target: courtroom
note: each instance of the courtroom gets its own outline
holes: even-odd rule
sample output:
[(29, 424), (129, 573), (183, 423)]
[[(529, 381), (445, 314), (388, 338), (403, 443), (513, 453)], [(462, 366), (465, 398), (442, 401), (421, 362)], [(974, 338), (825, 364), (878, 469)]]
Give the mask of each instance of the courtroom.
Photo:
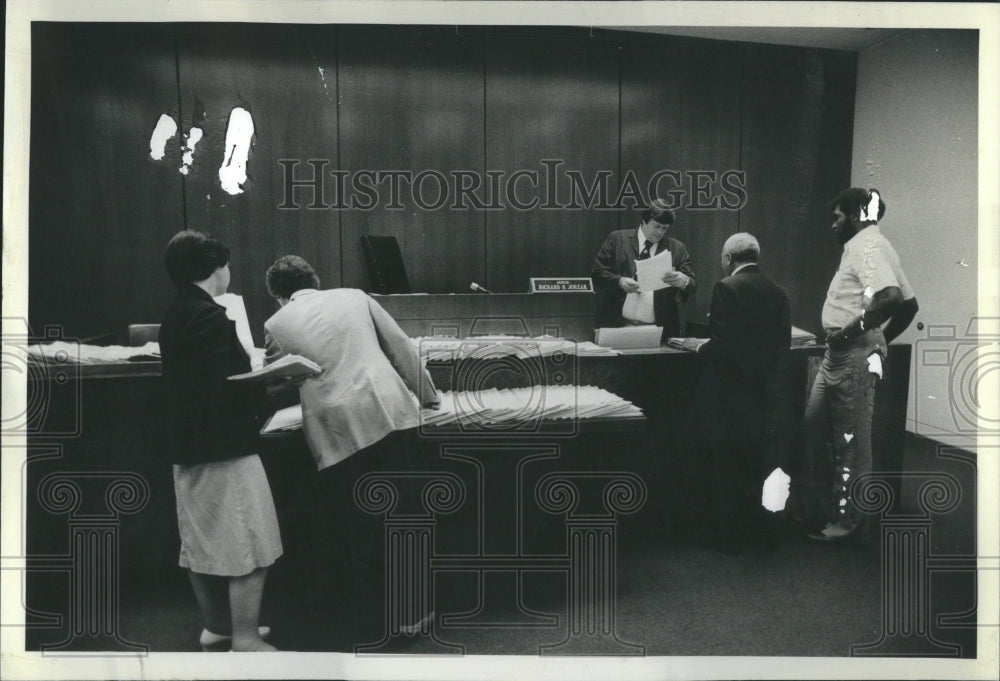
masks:
[(984, 347), (1000, 338), (997, 319), (980, 317), (980, 31), (970, 28), (829, 28), (192, 22), (31, 22), (26, 318), (4, 314), (5, 361), (18, 322), (27, 395), (24, 422), (24, 647), (46, 654), (266, 651), (369, 655), (890, 657), (977, 658), (977, 460)]

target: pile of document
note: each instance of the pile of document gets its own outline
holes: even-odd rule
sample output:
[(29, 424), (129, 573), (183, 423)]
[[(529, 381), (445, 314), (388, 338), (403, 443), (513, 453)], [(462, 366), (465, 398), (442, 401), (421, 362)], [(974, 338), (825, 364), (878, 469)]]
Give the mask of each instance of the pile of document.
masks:
[(672, 348), (686, 350), (693, 352), (697, 352), (698, 348), (710, 339), (698, 338), (672, 337), (667, 339), (667, 345)]
[(816, 344), (816, 336), (806, 331), (792, 325), (791, 343), (791, 347), (799, 347), (812, 346)]
[[(791, 333), (791, 348), (812, 346), (816, 344), (816, 337), (807, 331), (794, 326), (792, 326)], [(686, 339), (684, 338), (669, 338), (667, 343), (670, 347), (684, 349), (683, 345)], [(698, 339), (705, 343), (708, 339)]]
[(546, 335), (534, 337), (492, 335), (490, 336), (475, 336), (462, 339), (451, 337), (420, 337), (412, 339), (419, 349), (422, 359), (426, 362), (445, 362), (460, 359), (489, 359), (512, 356), (518, 356), (527, 358), (548, 357), (559, 354), (582, 356), (610, 356), (621, 354), (609, 348), (601, 347), (591, 342), (577, 342)]
[(155, 342), (149, 342), (141, 346), (97, 346), (65, 341), (55, 341), (47, 344), (28, 345), (27, 351), (31, 360), (47, 364), (103, 364), (142, 360), (155, 361), (159, 360), (159, 345)]
[(613, 348), (603, 347), (592, 342), (582, 342), (576, 344), (576, 356), (619, 356), (621, 353)]
[(261, 431), (262, 434), (271, 434), (286, 431), (300, 430), (303, 425), (303, 417), (301, 404), (296, 404), (285, 408), (277, 410), (265, 423)]
[[(511, 425), (520, 423), (533, 424), (549, 421), (640, 418), (644, 415), (640, 408), (609, 391), (593, 386), (536, 386), (513, 389), (489, 389), (477, 391), (442, 392), (440, 409), (422, 409), (421, 426), (426, 427)], [(261, 432), (265, 435), (302, 429), (302, 406), (297, 404), (277, 411), (266, 422)]]
[(520, 422), (532, 423), (573, 419), (615, 419), (643, 417), (642, 410), (626, 400), (604, 389), (592, 386), (536, 386), (512, 389), (488, 389), (476, 391), (443, 392), (440, 409), (423, 409), (422, 424), (426, 426), (509, 424)]

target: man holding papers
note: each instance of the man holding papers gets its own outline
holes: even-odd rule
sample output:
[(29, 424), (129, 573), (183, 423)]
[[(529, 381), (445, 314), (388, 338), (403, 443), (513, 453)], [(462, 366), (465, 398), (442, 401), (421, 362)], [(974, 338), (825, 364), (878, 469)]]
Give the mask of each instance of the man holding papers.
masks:
[[(407, 458), (414, 448), (421, 404), (436, 407), (441, 401), (416, 347), (393, 319), (374, 299), (357, 289), (319, 290), (319, 279), (312, 267), (301, 257), (290, 255), (279, 258), (266, 272), (267, 287), (282, 308), (266, 321), (266, 365), (287, 354), (299, 355), (320, 365), (322, 373), (304, 380), (299, 387), (305, 438), (320, 471), (324, 506), (318, 510), (322, 545), (315, 548), (320, 572), (321, 582), (354, 617), (351, 634), (365, 637), (364, 631), (375, 626), (376, 604), (383, 601), (377, 590), (384, 568), (376, 555), (378, 532), (363, 527), (378, 520), (362, 512), (354, 500), (354, 485), (362, 474), (375, 470), (408, 470)], [(338, 575), (328, 574), (329, 566), (336, 566)]]
[(678, 300), (684, 303), (695, 290), (696, 282), (690, 255), (682, 242), (666, 235), (669, 228), (675, 221), (675, 214), (662, 199), (655, 199), (642, 214), (642, 223), (636, 228), (614, 231), (608, 237), (595, 258), (592, 275), (596, 288), (603, 293), (596, 315), (596, 327), (621, 327), (630, 324), (654, 324), (663, 327), (663, 338), (680, 335)]

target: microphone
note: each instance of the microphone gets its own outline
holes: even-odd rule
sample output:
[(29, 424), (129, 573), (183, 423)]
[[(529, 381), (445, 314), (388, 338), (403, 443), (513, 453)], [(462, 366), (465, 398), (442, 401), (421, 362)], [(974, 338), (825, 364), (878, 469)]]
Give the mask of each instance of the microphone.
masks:
[(486, 289), (475, 282), (470, 283), (470, 290), (487, 294), (492, 294), (492, 292)]

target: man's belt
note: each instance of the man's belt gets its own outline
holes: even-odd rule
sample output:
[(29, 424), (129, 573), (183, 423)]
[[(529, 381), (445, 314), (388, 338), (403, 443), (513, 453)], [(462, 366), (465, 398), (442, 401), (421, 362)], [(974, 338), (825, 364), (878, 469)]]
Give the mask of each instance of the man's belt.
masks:
[[(865, 331), (859, 335), (845, 340), (848, 347), (853, 347), (872, 344), (874, 334), (881, 334), (881, 327), (876, 327)], [(841, 331), (843, 327), (824, 328), (825, 338), (828, 338), (831, 334), (836, 333)]]

